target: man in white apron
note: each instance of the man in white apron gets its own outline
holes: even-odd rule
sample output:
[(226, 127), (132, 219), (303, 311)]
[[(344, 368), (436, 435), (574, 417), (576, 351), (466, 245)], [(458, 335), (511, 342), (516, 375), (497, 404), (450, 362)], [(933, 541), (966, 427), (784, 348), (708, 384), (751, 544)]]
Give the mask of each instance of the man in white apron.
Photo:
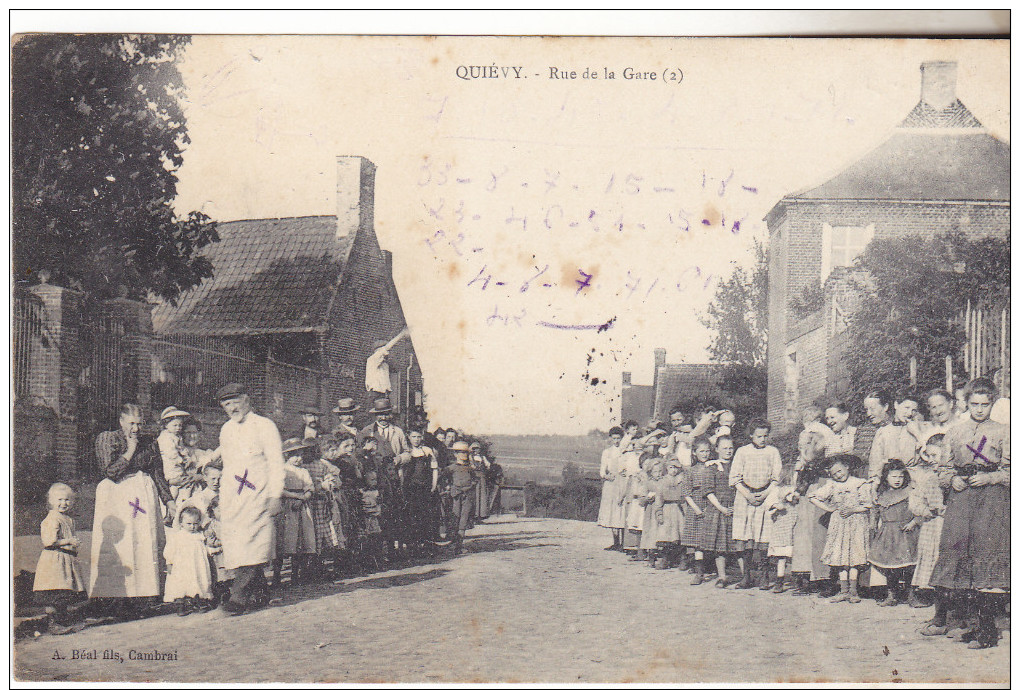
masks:
[(220, 502), (224, 567), (234, 570), (235, 576), (224, 609), (232, 614), (263, 607), (268, 600), (268, 588), (264, 576), (264, 566), (275, 557), (275, 535), (274, 516), (280, 512), (285, 470), (281, 439), (276, 426), (272, 421), (253, 412), (246, 390), (241, 384), (229, 384), (220, 389), (217, 396), (221, 406), (230, 418), (221, 428), (220, 439), (223, 467), (223, 476), (220, 489)]

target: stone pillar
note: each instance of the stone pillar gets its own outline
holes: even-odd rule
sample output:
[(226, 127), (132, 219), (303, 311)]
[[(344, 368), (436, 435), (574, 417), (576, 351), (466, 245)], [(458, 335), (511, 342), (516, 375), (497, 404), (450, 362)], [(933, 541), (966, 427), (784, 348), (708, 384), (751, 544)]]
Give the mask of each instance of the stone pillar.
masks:
[(31, 292), (41, 299), (45, 310), (45, 334), (49, 346), (42, 349), (33, 364), (39, 367), (33, 374), (32, 393), (56, 414), (55, 435), (53, 450), (59, 476), (65, 478), (77, 477), (78, 439), (77, 401), (78, 381), (81, 371), (83, 355), (81, 339), (81, 310), (83, 299), (82, 293), (45, 283), (30, 287)]

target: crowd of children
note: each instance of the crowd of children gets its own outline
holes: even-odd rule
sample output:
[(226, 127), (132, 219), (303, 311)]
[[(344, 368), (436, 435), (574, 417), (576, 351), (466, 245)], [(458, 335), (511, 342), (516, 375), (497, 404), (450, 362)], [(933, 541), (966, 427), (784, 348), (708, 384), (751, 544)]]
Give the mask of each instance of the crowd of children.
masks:
[[(273, 518), (275, 558), (271, 564), (274, 588), (302, 582), (339, 581), (348, 576), (367, 574), (416, 557), (436, 555), (443, 544), (453, 544), (454, 555), (462, 553), (465, 531), (498, 509), (502, 469), (489, 455), (483, 439), (469, 439), (453, 428), (432, 433), (416, 427), (406, 434), (393, 424), (386, 427), (383, 451), (374, 424), (352, 434), (349, 417), (331, 433), (302, 434), (283, 442), (284, 478), (279, 513)], [(137, 501), (132, 516), (161, 523), (159, 548), (153, 550), (163, 581), (150, 591), (98, 594), (108, 614), (111, 603), (142, 599), (154, 604), (155, 592), (181, 616), (212, 610), (227, 599), (234, 572), (224, 567), (220, 499), (223, 464), (218, 452), (197, 449), (198, 420), (173, 407), (161, 414), (162, 433), (146, 446), (157, 460), (147, 460), (150, 474), (170, 489), (162, 511)], [(73, 518), (74, 491), (65, 483), (52, 484), (46, 497), (50, 510), (41, 525), (42, 550), (35, 573), (35, 601), (48, 609), (57, 628), (82, 620), (91, 588), (80, 570)], [(121, 419), (127, 439), (140, 411), (134, 405), (126, 406)], [(154, 465), (162, 455), (164, 473)], [(388, 413), (388, 404), (377, 404), (376, 408)], [(375, 424), (389, 417), (377, 414)]]
[(976, 649), (997, 645), (1000, 636), (994, 620), (1006, 610), (1009, 586), (1009, 425), (988, 419), (997, 394), (993, 382), (977, 378), (966, 387), (965, 407), (952, 410), (953, 395), (935, 389), (922, 398), (907, 392), (894, 397), (877, 390), (863, 400), (873, 429), (849, 426), (849, 409), (841, 403), (811, 405), (805, 412), (795, 455), (784, 461), (776, 447), (769, 445), (770, 423), (756, 418), (746, 426), (747, 443), (736, 443), (734, 413), (703, 408), (692, 412), (674, 409), (669, 424), (658, 422), (642, 430), (635, 421), (610, 430), (611, 445), (602, 454), (600, 473), (604, 482), (598, 522), (613, 533), (613, 545), (606, 547), (661, 570), (678, 567), (693, 574), (691, 586), (714, 581), (717, 588), (752, 589), (826, 598), (832, 603), (860, 604), (864, 587), (883, 606), (906, 604), (919, 608), (935, 606), (935, 615), (920, 631), (927, 636), (951, 633), (948, 617), (954, 613), (959, 626), (954, 636)]

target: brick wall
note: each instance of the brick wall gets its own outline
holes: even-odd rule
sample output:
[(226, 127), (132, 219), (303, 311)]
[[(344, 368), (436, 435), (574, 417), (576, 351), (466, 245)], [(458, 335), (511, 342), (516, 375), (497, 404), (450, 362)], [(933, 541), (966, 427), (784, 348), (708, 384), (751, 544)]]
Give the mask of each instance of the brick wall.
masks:
[[(820, 202), (786, 203), (784, 208), (774, 210), (769, 219), (770, 233), (768, 391), (768, 418), (775, 424), (782, 424), (785, 416), (785, 363), (786, 349), (796, 325), (791, 323), (790, 302), (805, 286), (819, 281), (821, 272), (822, 225), (862, 227), (875, 224), (875, 238), (893, 238), (914, 235), (932, 235), (957, 230), (980, 236), (992, 235), (1009, 236), (1010, 209), (1008, 205), (984, 203), (913, 203), (848, 201), (844, 202)], [(809, 367), (821, 367), (821, 380), (829, 382), (830, 393), (837, 385), (838, 375), (829, 371), (831, 359), (827, 342), (816, 353), (814, 340), (805, 342), (810, 363), (801, 361), (801, 378), (810, 381), (804, 390), (816, 391), (819, 375)], [(821, 332), (827, 338), (828, 326)], [(801, 397), (802, 405), (810, 399)]]
[[(329, 318), (330, 331), (322, 338), (322, 349), (326, 357), (328, 370), (327, 393), (331, 408), (339, 397), (353, 397), (364, 410), (366, 406), (365, 375), (366, 362), (372, 351), (373, 340), (391, 340), (406, 325), (386, 259), (371, 228), (362, 227), (355, 238), (346, 272)], [(391, 393), (391, 400), (402, 416), (408, 404), (405, 393), (407, 365), (414, 352), (410, 338), (404, 338), (390, 353), (391, 380), (395, 388), (399, 374), (400, 389)], [(416, 356), (412, 374), (412, 387), (417, 391), (422, 391), (420, 366)]]

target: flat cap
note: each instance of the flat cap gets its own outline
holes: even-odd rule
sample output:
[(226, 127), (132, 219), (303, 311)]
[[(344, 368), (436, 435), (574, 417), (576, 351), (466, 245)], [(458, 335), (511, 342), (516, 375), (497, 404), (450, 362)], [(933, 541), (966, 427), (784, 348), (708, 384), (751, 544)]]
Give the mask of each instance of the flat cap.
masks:
[(238, 383), (230, 383), (218, 389), (217, 396), (217, 400), (222, 401), (239, 397), (248, 393), (245, 385)]

